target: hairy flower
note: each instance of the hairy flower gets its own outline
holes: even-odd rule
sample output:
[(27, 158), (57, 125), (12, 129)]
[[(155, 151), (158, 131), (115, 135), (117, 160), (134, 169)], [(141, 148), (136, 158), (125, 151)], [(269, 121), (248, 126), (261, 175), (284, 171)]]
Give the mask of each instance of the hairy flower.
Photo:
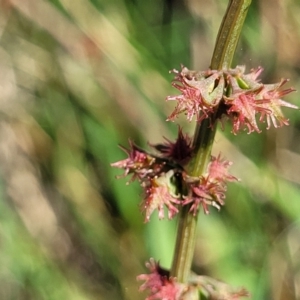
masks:
[(169, 272), (161, 268), (158, 263), (154, 259), (150, 259), (150, 261), (146, 263), (146, 267), (150, 270), (151, 274), (142, 274), (137, 276), (137, 280), (142, 280), (146, 281), (140, 287), (139, 291), (149, 290), (150, 294), (145, 300), (179, 300), (183, 290), (184, 286), (185, 285), (177, 283), (174, 278), (169, 277)]
[[(232, 92), (228, 97), (224, 96), (224, 101), (228, 108), (227, 111), (227, 115), (233, 124), (233, 129), (232, 131), (235, 135), (240, 129), (247, 128), (249, 133), (256, 131), (257, 132), (261, 132), (257, 124), (257, 119), (262, 123), (266, 118), (267, 122), (267, 129), (269, 129), (272, 123), (276, 127), (280, 127), (284, 125), (288, 125), (288, 121), (283, 114), (280, 107), (283, 106), (291, 108), (298, 109), (298, 107), (282, 100), (283, 99), (279, 99), (295, 90), (292, 88), (281, 90), (280, 89), (288, 80), (281, 80), (281, 82), (274, 84), (265, 85), (255, 81), (257, 76), (262, 72), (262, 67), (257, 70), (252, 70), (252, 72), (239, 78), (234, 77), (230, 77), (230, 81)], [(260, 119), (257, 118), (257, 114), (260, 114)]]
[(183, 205), (191, 204), (190, 210), (195, 216), (198, 212), (201, 205), (206, 214), (210, 213), (209, 212), (208, 206), (214, 206), (219, 210), (222, 205), (224, 205), (225, 194), (227, 187), (226, 185), (228, 181), (234, 181), (238, 180), (228, 172), (228, 169), (232, 163), (225, 160), (221, 160), (220, 155), (217, 157), (212, 157), (210, 162), (208, 166), (208, 171), (206, 175), (198, 177), (191, 177), (185, 174), (184, 178), (189, 187), (189, 192), (184, 201)]
[(241, 128), (248, 127), (248, 134), (254, 131), (261, 132), (257, 125), (256, 116), (257, 111), (262, 113), (263, 109), (255, 99), (252, 94), (241, 93), (241, 94), (235, 97), (231, 100), (226, 100), (226, 104), (231, 107), (227, 110), (227, 114), (231, 120), (233, 124), (233, 129), (232, 131), (235, 135)]
[(209, 180), (213, 182), (214, 181), (222, 181), (226, 184), (226, 181), (235, 181), (239, 180), (228, 172), (228, 168), (232, 165), (232, 162), (226, 160), (222, 160), (220, 153), (217, 157), (213, 156), (212, 155), (211, 160), (208, 166)]
[(146, 267), (148, 268), (151, 273), (149, 274), (142, 274), (138, 276), (137, 275), (137, 280), (144, 280), (145, 282), (140, 286), (139, 290), (142, 291), (149, 289), (151, 293), (155, 293), (156, 292), (161, 288), (162, 284), (162, 279), (167, 276), (168, 276), (168, 272), (164, 272), (164, 270), (160, 268), (159, 263), (157, 262), (152, 258), (150, 258), (149, 262), (146, 262)]
[(266, 117), (267, 123), (267, 129), (270, 129), (272, 123), (275, 128), (284, 126), (289, 124), (288, 119), (285, 118), (281, 110), (281, 106), (296, 109), (298, 109), (298, 107), (280, 99), (287, 94), (296, 90), (292, 88), (290, 88), (283, 90), (279, 89), (288, 81), (283, 79), (278, 84), (264, 85), (264, 86), (259, 95), (264, 101), (261, 106), (265, 109), (261, 113), (260, 121), (263, 121)]
[(121, 148), (128, 156), (128, 158), (111, 164), (111, 166), (121, 168), (125, 170), (124, 174), (119, 177), (124, 177), (129, 174), (133, 174), (131, 181), (135, 180), (136, 178), (140, 180), (150, 175), (154, 175), (160, 171), (163, 166), (156, 163), (155, 157), (150, 155), (146, 152), (137, 146), (129, 139), (130, 148), (129, 150), (121, 146)]
[(161, 173), (160, 177), (154, 178), (148, 181), (148, 187), (146, 187), (146, 196), (141, 208), (145, 211), (145, 222), (148, 222), (152, 213), (156, 208), (158, 211), (158, 215), (159, 219), (164, 219), (164, 207), (166, 206), (168, 210), (168, 218), (171, 219), (178, 213), (178, 209), (175, 204), (179, 204), (182, 202), (178, 198), (177, 192), (176, 190), (176, 186), (172, 184), (172, 178), (174, 175), (174, 170), (171, 170), (166, 173)]
[(197, 72), (188, 70), (187, 68), (182, 66), (181, 71), (173, 70), (176, 75), (172, 85), (180, 91), (181, 95), (166, 97), (167, 101), (177, 101), (177, 105), (175, 109), (168, 118), (168, 120), (174, 120), (179, 114), (183, 112), (187, 115), (187, 119), (191, 121), (195, 115), (198, 121), (201, 121), (209, 116), (213, 111), (215, 107), (221, 99), (223, 94), (224, 80), (218, 71)]
[(200, 177), (198, 178), (193, 178), (194, 182), (190, 184), (190, 190), (183, 203), (183, 205), (191, 204), (190, 211), (193, 215), (197, 214), (201, 205), (203, 209), (205, 214), (209, 214), (208, 206), (213, 206), (220, 210), (220, 206), (224, 205), (225, 194), (226, 190), (226, 186), (217, 182), (215, 183), (209, 181), (207, 177)]

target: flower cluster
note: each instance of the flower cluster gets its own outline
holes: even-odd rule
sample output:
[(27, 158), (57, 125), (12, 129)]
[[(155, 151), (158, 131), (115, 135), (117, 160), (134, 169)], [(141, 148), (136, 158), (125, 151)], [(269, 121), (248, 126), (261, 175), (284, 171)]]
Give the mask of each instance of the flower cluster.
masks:
[(288, 125), (288, 119), (285, 118), (280, 107), (286, 107), (298, 109), (298, 107), (280, 99), (294, 90), (293, 88), (281, 89), (287, 80), (282, 79), (279, 83), (271, 84), (263, 84), (257, 79), (264, 69), (260, 68), (253, 70), (248, 74), (244, 74), (246, 69), (242, 66), (238, 66), (234, 69), (224, 70), (210, 70), (203, 72), (192, 71), (182, 66), (181, 71), (173, 70), (176, 75), (173, 84), (181, 93), (180, 95), (167, 97), (167, 101), (178, 101), (175, 109), (167, 120), (174, 120), (181, 113), (185, 113), (190, 122), (195, 115), (198, 122), (217, 115), (219, 119), (229, 118), (232, 123), (232, 131), (235, 135), (242, 129), (247, 129), (248, 133), (261, 131), (257, 124), (257, 119), (261, 122), (267, 121), (267, 130), (273, 125), (275, 127), (280, 127), (284, 125)]
[(188, 136), (183, 134), (181, 128), (179, 128), (177, 140), (173, 144), (169, 139), (165, 144), (150, 145), (160, 153), (157, 155), (150, 154), (138, 147), (130, 141), (130, 149), (121, 148), (127, 153), (128, 158), (112, 164), (112, 166), (122, 168), (125, 170), (124, 176), (132, 173), (132, 180), (138, 180), (145, 191), (145, 197), (142, 203), (142, 209), (145, 213), (145, 222), (148, 222), (152, 213), (157, 209), (159, 219), (164, 219), (165, 207), (168, 211), (168, 218), (171, 219), (179, 212), (179, 207), (185, 205), (190, 205), (190, 212), (196, 215), (201, 205), (205, 213), (209, 213), (208, 204), (220, 209), (224, 202), (226, 187), (226, 182), (238, 180), (227, 172), (231, 163), (218, 157), (211, 157), (211, 161), (208, 166), (206, 174), (199, 177), (190, 177), (184, 167), (191, 157), (193, 149), (191, 145), (191, 140)]
[[(207, 276), (202, 276), (192, 275), (187, 284), (178, 283), (175, 278), (170, 277), (169, 272), (161, 267), (154, 259), (150, 259), (145, 265), (149, 269), (150, 273), (137, 276), (137, 280), (141, 280), (145, 281), (140, 287), (140, 291), (148, 290), (150, 294), (145, 300), (183, 300), (198, 299), (199, 292), (205, 295), (205, 299), (213, 299), (236, 300), (240, 299), (242, 297), (249, 297), (249, 293), (244, 289), (234, 290), (228, 285), (223, 282), (214, 279)], [(197, 298), (191, 297), (195, 294)]]
[[(153, 212), (157, 210), (159, 219), (164, 219), (166, 210), (169, 219), (173, 218), (180, 210), (182, 206), (188, 205), (190, 213), (196, 216), (201, 208), (208, 215), (210, 206), (215, 207), (219, 210), (224, 203), (227, 182), (237, 181), (238, 179), (230, 174), (228, 170), (231, 165), (229, 161), (222, 159), (220, 155), (216, 157), (212, 156), (204, 173), (197, 176), (191, 176), (188, 171), (188, 165), (197, 150), (193, 148), (192, 141), (188, 135), (184, 135), (179, 126), (177, 139), (174, 143), (166, 138), (163, 144), (150, 145), (158, 154), (149, 153), (129, 141), (129, 149), (121, 147), (129, 157), (110, 165), (124, 169), (124, 174), (118, 177), (132, 176), (130, 181), (138, 180), (144, 191), (145, 196), (141, 205), (145, 215), (145, 222), (149, 221)], [(176, 76), (172, 85), (182, 93), (179, 95), (166, 97), (170, 101), (178, 101), (175, 109), (167, 120), (174, 120), (180, 113), (185, 113), (189, 122), (195, 117), (198, 123), (208, 118), (213, 127), (215, 120), (220, 120), (223, 126), (224, 119), (229, 119), (232, 123), (232, 132), (235, 134), (244, 129), (249, 133), (260, 132), (258, 122), (266, 122), (268, 130), (271, 126), (278, 127), (289, 124), (281, 111), (281, 107), (286, 107), (298, 109), (298, 107), (282, 100), (282, 97), (295, 90), (293, 88), (281, 89), (287, 80), (282, 79), (278, 84), (261, 84), (258, 78), (262, 71), (262, 67), (245, 74), (245, 68), (241, 66), (226, 70), (209, 70), (201, 72), (192, 71), (182, 66), (181, 71), (173, 70)], [(193, 276), (187, 284), (180, 283), (170, 276), (169, 272), (160, 267), (159, 263), (151, 259), (146, 265), (151, 273), (139, 275), (136, 279), (146, 281), (140, 286), (141, 291), (147, 290), (151, 293), (145, 300), (187, 300), (199, 298), (199, 292), (204, 293), (207, 299), (217, 299), (232, 300), (249, 295), (244, 289), (234, 291), (224, 283), (205, 276)]]

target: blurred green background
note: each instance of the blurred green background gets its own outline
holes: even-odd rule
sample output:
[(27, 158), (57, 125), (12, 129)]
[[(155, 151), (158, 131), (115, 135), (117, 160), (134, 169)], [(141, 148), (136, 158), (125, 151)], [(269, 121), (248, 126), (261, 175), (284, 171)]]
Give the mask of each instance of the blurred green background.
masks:
[[(154, 213), (150, 223), (144, 224), (139, 205), (143, 193), (137, 183), (126, 185), (126, 179), (114, 180), (122, 171), (109, 167), (111, 163), (126, 157), (117, 144), (127, 145), (128, 137), (147, 149), (147, 142), (158, 143), (163, 141), (163, 136), (173, 140), (177, 129), (176, 123), (165, 122), (175, 103), (165, 103), (165, 96), (178, 93), (170, 84), (173, 77), (168, 71), (183, 64), (190, 68), (206, 69), (209, 65), (217, 32), (228, 1), (189, 0), (185, 1), (171, 0), (150, 1), (133, 0), (0, 0), (0, 7), (0, 238), (0, 300), (44, 300), (145, 299), (145, 295), (137, 291), (141, 283), (136, 281), (136, 275), (146, 272), (144, 262), (151, 257), (160, 260), (162, 267), (170, 267), (175, 239), (176, 221), (158, 221)], [(197, 273), (212, 276), (236, 286), (245, 286), (252, 294), (252, 299), (300, 299), (300, 199), (299, 195), (300, 145), (300, 119), (298, 111), (284, 110), (292, 125), (287, 127), (262, 133), (231, 135), (229, 126), (217, 134), (214, 151), (235, 162), (231, 173), (242, 179), (241, 184), (229, 184), (226, 206), (219, 212), (213, 210), (208, 217), (200, 213), (198, 237), (193, 268)], [(247, 70), (262, 65), (265, 70), (262, 76), (264, 82), (277, 82), (283, 77), (291, 78), (290, 85), (300, 90), (300, 2), (296, 0), (258, 0), (253, 2), (237, 50), (234, 64), (247, 64)], [(191, 136), (195, 127), (179, 117), (178, 121)], [(299, 105), (298, 93), (293, 93), (286, 98), (293, 103)]]

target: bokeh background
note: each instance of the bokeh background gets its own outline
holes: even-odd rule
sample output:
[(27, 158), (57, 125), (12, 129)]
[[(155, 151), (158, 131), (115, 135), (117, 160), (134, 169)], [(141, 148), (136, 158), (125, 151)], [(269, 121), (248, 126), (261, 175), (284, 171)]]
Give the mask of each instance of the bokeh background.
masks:
[[(175, 105), (165, 102), (165, 96), (178, 93), (170, 84), (173, 77), (168, 71), (183, 64), (190, 68), (206, 69), (209, 65), (219, 25), (227, 5), (227, 1), (187, 0), (160, 0), (151, 2), (139, 0), (0, 0), (0, 279), (0, 299), (7, 300), (123, 300), (144, 300), (146, 295), (138, 292), (137, 275), (146, 272), (144, 262), (152, 257), (160, 261), (162, 266), (169, 268), (172, 259), (177, 221), (158, 221), (154, 214), (149, 224), (144, 224), (139, 205), (143, 193), (137, 183), (126, 185), (126, 179), (114, 179), (122, 171), (109, 167), (111, 163), (126, 157), (117, 144), (127, 145), (129, 137), (142, 147), (148, 147), (148, 142), (158, 143), (163, 141), (163, 136), (172, 139), (176, 136), (177, 124), (164, 121)], [(213, 210), (208, 217), (200, 213), (198, 236), (193, 271), (220, 279), (237, 287), (244, 286), (252, 293), (252, 299), (300, 299), (300, 199), (299, 195), (300, 145), (300, 112), (284, 109), (291, 126), (276, 130), (271, 129), (262, 133), (231, 135), (229, 125), (217, 134), (214, 151), (235, 162), (231, 172), (241, 179), (241, 184), (229, 184), (226, 206), (219, 212)], [(261, 65), (265, 70), (262, 76), (264, 82), (278, 82), (282, 77), (291, 78), (290, 85), (300, 90), (300, 2), (296, 0), (266, 0), (253, 2), (237, 50), (234, 64), (246, 64), (248, 70)], [(179, 117), (178, 121), (191, 136), (195, 126)], [(299, 106), (299, 94), (293, 93), (287, 99)]]

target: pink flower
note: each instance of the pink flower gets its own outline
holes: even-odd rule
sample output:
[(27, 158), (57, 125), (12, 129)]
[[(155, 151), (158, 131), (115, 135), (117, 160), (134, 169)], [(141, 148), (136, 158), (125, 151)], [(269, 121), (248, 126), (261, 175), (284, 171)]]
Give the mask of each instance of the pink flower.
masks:
[(198, 212), (201, 204), (205, 214), (209, 214), (208, 206), (213, 206), (220, 210), (220, 206), (224, 205), (225, 194), (226, 190), (226, 186), (223, 184), (217, 182), (215, 183), (209, 181), (207, 177), (199, 177), (194, 179), (194, 183), (190, 183), (190, 191), (188, 195), (184, 200), (183, 205), (191, 204), (190, 211), (195, 217)]
[[(288, 125), (288, 121), (283, 114), (280, 107), (283, 106), (291, 108), (298, 109), (298, 107), (280, 99), (280, 98), (293, 91), (293, 88), (283, 90), (279, 90), (288, 80), (281, 80), (281, 82), (274, 84), (265, 85), (255, 82), (256, 76), (261, 73), (262, 68), (258, 71), (252, 71), (256, 74), (252, 76), (245, 75), (240, 78), (230, 78), (232, 93), (229, 97), (224, 97), (225, 104), (228, 106), (227, 113), (233, 124), (233, 129), (232, 131), (235, 135), (241, 129), (246, 127), (249, 133), (254, 131), (261, 132), (257, 124), (257, 114), (260, 114), (259, 122), (263, 122), (266, 117), (267, 123), (267, 129), (269, 129), (272, 123), (276, 128), (284, 125)], [(247, 85), (251, 83), (248, 90), (247, 89), (243, 89), (237, 84), (241, 84), (240, 79), (244, 79), (243, 83)]]
[[(137, 178), (141, 180), (150, 174), (154, 172), (155, 168), (156, 159), (138, 147), (129, 139), (130, 148), (129, 150), (121, 146), (121, 149), (128, 154), (128, 158), (111, 164), (111, 166), (121, 168), (125, 170), (124, 174), (119, 177), (124, 177), (129, 174), (133, 173), (133, 178), (132, 176), (131, 182)], [(158, 172), (158, 170), (155, 171)]]
[(180, 298), (181, 290), (179, 285), (176, 285), (174, 281), (165, 279), (163, 283), (163, 284), (159, 290), (146, 298), (146, 300), (179, 300)]
[(150, 259), (150, 261), (146, 263), (146, 267), (150, 270), (151, 274), (142, 274), (137, 276), (137, 280), (142, 280), (146, 281), (140, 287), (139, 291), (149, 290), (150, 294), (145, 300), (179, 300), (180, 296), (182, 293), (184, 285), (177, 283), (175, 279), (169, 277), (169, 272), (161, 268), (158, 263), (154, 259)]
[(227, 99), (225, 102), (230, 108), (226, 111), (228, 116), (231, 120), (233, 124), (233, 129), (232, 131), (235, 135), (241, 128), (248, 127), (248, 134), (254, 131), (261, 132), (257, 125), (256, 116), (257, 111), (262, 113), (265, 109), (259, 105), (262, 104), (255, 99), (255, 94), (248, 93), (242, 93), (232, 98), (232, 100)]
[(227, 188), (226, 185), (228, 181), (234, 181), (238, 180), (228, 172), (228, 169), (232, 163), (225, 160), (221, 160), (220, 155), (217, 157), (212, 157), (210, 162), (208, 166), (208, 171), (206, 175), (198, 177), (189, 177), (185, 173), (183, 177), (189, 187), (189, 192), (183, 201), (183, 205), (191, 204), (190, 211), (195, 215), (197, 214), (201, 205), (204, 211), (207, 215), (209, 212), (208, 206), (214, 206), (219, 210), (222, 205), (224, 205), (225, 193)]
[(163, 276), (159, 273), (162, 273), (162, 269), (160, 267), (158, 262), (157, 262), (152, 258), (150, 258), (149, 262), (146, 262), (146, 266), (149, 270), (152, 273), (148, 274), (142, 274), (138, 276), (137, 275), (137, 280), (144, 280), (145, 282), (140, 286), (139, 290), (142, 291), (149, 289), (151, 293), (154, 293), (158, 291), (161, 287), (163, 283), (162, 278)]
[(146, 196), (144, 202), (143, 200), (142, 208), (145, 212), (145, 222), (148, 222), (153, 211), (157, 209), (158, 211), (158, 215), (159, 219), (164, 219), (164, 206), (166, 206), (168, 210), (168, 218), (171, 219), (178, 213), (178, 209), (176, 205), (180, 204), (179, 195), (176, 196), (176, 186), (172, 186), (171, 178), (174, 174), (174, 170), (170, 170), (169, 172), (161, 174), (160, 177), (155, 178), (151, 179), (148, 183), (149, 187), (146, 187)]
[(195, 115), (199, 122), (206, 118), (208, 118), (222, 97), (223, 94), (224, 80), (218, 71), (213, 71), (209, 70), (205, 72), (197, 72), (188, 70), (187, 68), (182, 66), (181, 71), (173, 70), (176, 75), (172, 85), (180, 91), (182, 95), (174, 96), (168, 96), (166, 101), (177, 101), (177, 105), (174, 111), (168, 118), (168, 120), (173, 120), (182, 112), (186, 113), (188, 121), (191, 121)]
[(285, 118), (281, 110), (281, 106), (287, 107), (295, 109), (299, 109), (298, 107), (280, 99), (287, 94), (296, 90), (291, 88), (283, 90), (279, 90), (288, 80), (283, 79), (278, 84), (265, 85), (260, 93), (260, 97), (265, 101), (261, 106), (265, 109), (261, 111), (260, 121), (263, 121), (265, 117), (267, 121), (267, 129), (271, 128), (271, 122), (275, 128), (280, 127), (284, 125), (289, 125), (288, 119)]
[(222, 160), (220, 153), (217, 157), (211, 156), (211, 161), (208, 166), (208, 170), (209, 176), (210, 181), (222, 181), (226, 184), (226, 181), (235, 181), (239, 180), (228, 172), (228, 168), (232, 165), (232, 162), (226, 160)]

